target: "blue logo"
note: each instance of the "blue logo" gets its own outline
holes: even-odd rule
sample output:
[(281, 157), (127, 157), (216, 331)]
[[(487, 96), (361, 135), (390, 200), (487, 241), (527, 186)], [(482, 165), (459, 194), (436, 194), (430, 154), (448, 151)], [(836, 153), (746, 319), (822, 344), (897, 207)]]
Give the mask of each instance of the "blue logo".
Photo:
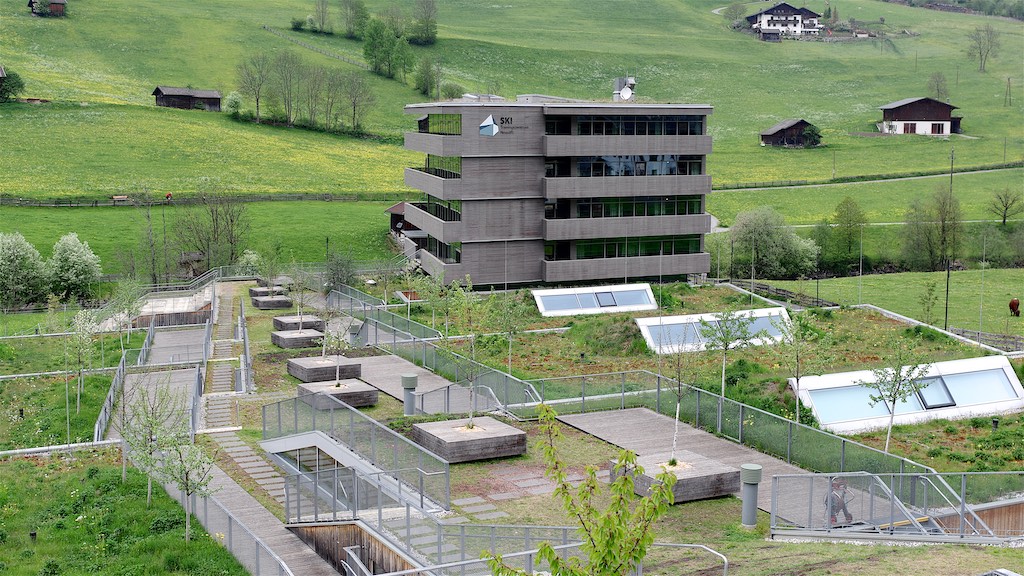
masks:
[(499, 133), (499, 127), (494, 120), (493, 115), (489, 115), (479, 127), (481, 136), (493, 137)]

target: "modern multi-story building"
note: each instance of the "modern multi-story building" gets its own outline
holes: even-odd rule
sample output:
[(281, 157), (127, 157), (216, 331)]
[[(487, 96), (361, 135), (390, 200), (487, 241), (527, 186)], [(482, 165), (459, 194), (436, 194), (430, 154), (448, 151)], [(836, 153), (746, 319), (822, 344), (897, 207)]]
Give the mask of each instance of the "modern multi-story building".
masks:
[(712, 148), (705, 121), (712, 110), (708, 105), (640, 104), (628, 102), (584, 102), (532, 95), (508, 101), (492, 97), (410, 105), (405, 112), (419, 115), (418, 131), (405, 134), (405, 148), (426, 153), (423, 165), (405, 170), (405, 183), (424, 192), (423, 200), (407, 204), (404, 219), (419, 229), (415, 242), (423, 269), (449, 282), (469, 276), (475, 285), (570, 282), (704, 274), (709, 271), (710, 257), (704, 250), (704, 235), (710, 231), (710, 218), (705, 211), (705, 198), (712, 188), (705, 161)]

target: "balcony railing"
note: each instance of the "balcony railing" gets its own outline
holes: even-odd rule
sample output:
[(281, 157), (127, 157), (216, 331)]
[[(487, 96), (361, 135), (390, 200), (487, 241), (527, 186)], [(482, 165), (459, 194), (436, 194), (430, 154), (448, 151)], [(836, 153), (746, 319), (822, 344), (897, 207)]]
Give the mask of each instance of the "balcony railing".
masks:
[(447, 222), (456, 222), (461, 221), (461, 213), (451, 208), (440, 204), (425, 202), (415, 202), (411, 204), (421, 210), (437, 218)]

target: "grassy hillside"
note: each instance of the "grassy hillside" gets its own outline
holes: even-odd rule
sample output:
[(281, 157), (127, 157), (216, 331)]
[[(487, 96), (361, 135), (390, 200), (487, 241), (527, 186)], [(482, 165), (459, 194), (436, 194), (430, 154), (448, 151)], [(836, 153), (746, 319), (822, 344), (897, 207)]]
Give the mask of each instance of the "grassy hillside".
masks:
[[(640, 101), (709, 103), (716, 107), (709, 130), (716, 140), (708, 169), (718, 183), (830, 178), (834, 159), (838, 176), (946, 169), (952, 145), (959, 167), (1002, 162), (1024, 159), (1024, 93), (1009, 108), (1003, 105), (1007, 77), (1021, 90), (1024, 37), (1019, 22), (938, 12), (866, 0), (844, 2), (840, 11), (865, 23), (884, 18), (891, 42), (765, 44), (727, 29), (724, 19), (710, 12), (722, 0), (636, 2), (540, 0), (482, 6), (465, 0), (439, 2), (439, 44), (414, 53), (442, 58), (448, 77), (473, 91), (495, 90), (502, 94), (541, 92), (584, 98), (608, 99), (611, 78), (627, 73), (637, 76)], [(233, 125), (217, 115), (154, 110), (150, 94), (155, 84), (192, 85), (229, 91), (235, 87), (234, 66), (251, 51), (296, 50), (313, 62), (350, 66), (303, 49), (260, 28), (265, 23), (284, 29), (290, 19), (312, 12), (311, 1), (207, 5), (181, 0), (139, 0), (127, 19), (122, 5), (81, 0), (66, 19), (32, 19), (19, 1), (5, 0), (0, 6), (0, 62), (23, 75), (30, 95), (89, 106), (0, 107), (5, 130), (0, 136), (0, 170), (10, 178), (1, 191), (21, 195), (101, 195), (141, 180), (154, 189), (191, 193), (211, 177), (224, 188), (274, 191), (401, 190), (401, 168), (413, 159), (393, 144), (340, 141), (335, 137), (279, 129)], [(946, 140), (923, 137), (863, 138), (848, 133), (874, 130), (879, 105), (908, 96), (924, 95), (928, 76), (937, 70), (948, 76), (951, 101), (962, 109), (966, 136)], [(413, 126), (401, 105), (423, 99), (403, 83), (372, 78), (379, 104), (366, 122), (371, 131), (394, 135)], [(799, 115), (821, 126), (827, 146), (813, 150), (761, 149), (756, 134), (780, 119)], [(1002, 32), (1002, 50), (982, 75), (964, 54), (966, 33), (987, 22)], [(339, 37), (286, 31), (286, 35), (359, 60), (362, 44)], [(41, 161), (41, 149), (59, 141), (65, 162)], [(364, 180), (350, 171), (350, 160), (359, 158)], [(372, 12), (391, 2), (369, 1)], [(808, 7), (821, 10), (824, 0), (810, 0)], [(333, 150), (356, 147), (349, 158)]]
[(38, 106), (26, 104), (0, 106), (0, 146), (5, 150), (0, 159), (3, 193), (19, 197), (76, 197), (108, 199), (111, 194), (130, 194), (144, 186), (154, 192), (193, 193), (199, 190), (257, 193), (300, 192), (369, 194), (411, 192), (403, 183), (402, 167), (420, 163), (420, 155), (374, 141), (232, 121), (227, 115), (132, 105), (57, 103)]

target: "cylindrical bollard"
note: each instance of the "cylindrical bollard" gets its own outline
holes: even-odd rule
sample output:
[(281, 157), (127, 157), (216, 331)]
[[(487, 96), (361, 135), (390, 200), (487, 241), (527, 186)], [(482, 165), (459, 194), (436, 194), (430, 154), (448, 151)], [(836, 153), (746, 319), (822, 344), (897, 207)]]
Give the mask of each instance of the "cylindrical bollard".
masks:
[(401, 381), (404, 392), (404, 416), (411, 416), (415, 414), (415, 392), (418, 382), (418, 375), (414, 374), (401, 374)]
[(755, 464), (741, 464), (740, 469), (741, 491), (742, 506), (741, 525), (745, 528), (752, 529), (756, 527), (757, 519), (757, 500), (758, 486), (762, 477), (762, 466)]

